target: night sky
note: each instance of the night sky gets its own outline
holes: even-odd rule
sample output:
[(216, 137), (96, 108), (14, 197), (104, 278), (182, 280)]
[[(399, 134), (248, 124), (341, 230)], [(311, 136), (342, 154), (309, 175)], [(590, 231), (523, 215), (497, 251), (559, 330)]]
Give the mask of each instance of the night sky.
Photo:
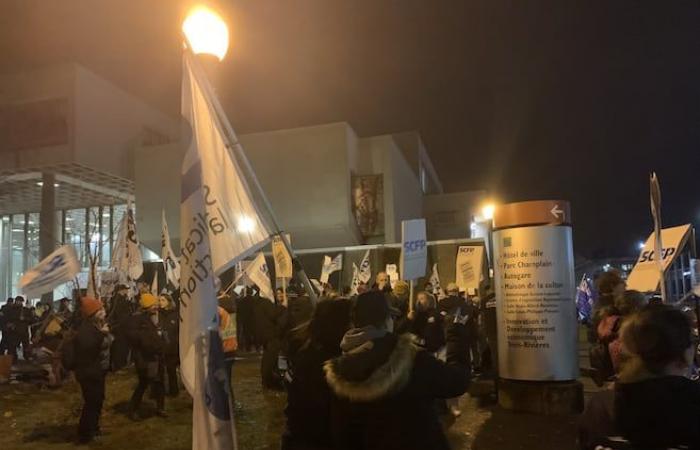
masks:
[[(447, 191), (487, 189), (499, 202), (561, 197), (572, 202), (576, 251), (587, 256), (631, 255), (652, 228), (648, 202), (648, 171), (656, 170), (661, 179), (664, 224), (700, 223), (700, 45), (700, 1), (558, 1), (297, 0), (244, 0), (218, 3), (231, 26), (232, 44), (224, 64), (220, 95), (235, 129), (243, 133), (347, 120), (361, 136), (418, 129)], [(0, 72), (12, 72), (53, 63), (75, 61), (174, 116), (179, 112), (180, 53), (179, 26), (189, 2), (178, 0), (0, 0)]]

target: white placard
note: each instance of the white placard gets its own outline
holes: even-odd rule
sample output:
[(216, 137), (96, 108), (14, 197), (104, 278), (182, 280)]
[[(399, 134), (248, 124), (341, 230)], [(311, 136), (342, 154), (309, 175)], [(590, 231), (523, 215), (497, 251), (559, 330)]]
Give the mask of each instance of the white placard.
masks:
[(460, 246), (457, 253), (455, 269), (455, 281), (461, 291), (466, 292), (471, 289), (478, 289), (483, 276), (484, 250), (484, 246), (479, 245), (475, 246)]
[[(293, 269), (292, 266), (292, 258), (287, 249), (280, 235), (273, 236), (272, 245), (272, 252), (274, 261), (275, 277), (278, 278), (285, 278), (289, 279), (292, 278)], [(291, 245), (290, 235), (286, 233), (287, 242)]]
[(426, 227), (425, 219), (402, 220), (402, 239), (401, 266), (402, 279), (407, 280), (414, 280), (424, 276), (426, 272), (427, 260)]
[(396, 264), (387, 264), (385, 267), (385, 271), (390, 280), (390, 284), (393, 290), (393, 287), (394, 289), (396, 283), (399, 278), (398, 269)]
[(575, 298), (574, 264), (571, 226), (533, 226), (498, 230), (493, 233), (498, 327), (499, 376), (507, 379), (539, 381), (575, 380), (578, 376), (578, 331)]

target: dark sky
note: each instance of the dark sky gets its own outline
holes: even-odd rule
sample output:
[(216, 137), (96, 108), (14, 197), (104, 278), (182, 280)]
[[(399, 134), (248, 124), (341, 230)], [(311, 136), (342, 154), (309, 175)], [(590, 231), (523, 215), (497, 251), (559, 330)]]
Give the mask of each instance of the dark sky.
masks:
[[(361, 136), (416, 129), (421, 133), (447, 191), (488, 189), (499, 202), (558, 197), (572, 201), (577, 252), (590, 255), (623, 255), (635, 253), (635, 243), (647, 236), (651, 226), (648, 203), (648, 172), (655, 169), (660, 176), (666, 225), (700, 221), (700, 1), (575, 1), (301, 0), (233, 0), (219, 3), (231, 26), (232, 45), (223, 64), (224, 79), (219, 92), (234, 128), (242, 133), (347, 120)], [(76, 61), (174, 116), (178, 114), (180, 69), (179, 24), (190, 2), (178, 0), (0, 0), (0, 71), (9, 72), (64, 61)]]

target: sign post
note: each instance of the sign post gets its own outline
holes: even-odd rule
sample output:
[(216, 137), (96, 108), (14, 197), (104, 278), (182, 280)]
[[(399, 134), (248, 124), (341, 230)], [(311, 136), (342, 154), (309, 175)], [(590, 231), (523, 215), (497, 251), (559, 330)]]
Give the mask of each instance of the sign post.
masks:
[(414, 280), (425, 275), (427, 262), (426, 227), (425, 219), (402, 220), (402, 241), (401, 262), (400, 267), (402, 280), (410, 280), (409, 311), (413, 311), (413, 292)]
[(500, 206), (495, 212), (493, 226), (494, 264), (498, 333), (498, 352), (499, 375), (503, 380), (499, 385), (499, 401), (504, 408), (542, 413), (575, 412), (582, 405), (582, 386), (576, 381), (579, 375), (578, 360), (578, 329), (576, 317), (573, 244), (570, 208), (568, 202), (548, 200), (513, 203)]

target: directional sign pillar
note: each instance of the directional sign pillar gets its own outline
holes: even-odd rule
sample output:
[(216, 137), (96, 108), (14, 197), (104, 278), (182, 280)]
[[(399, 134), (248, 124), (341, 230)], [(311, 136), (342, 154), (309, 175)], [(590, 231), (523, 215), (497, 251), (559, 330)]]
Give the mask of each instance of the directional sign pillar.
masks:
[(499, 376), (499, 402), (504, 408), (545, 414), (572, 413), (581, 409), (583, 400), (582, 386), (578, 381), (578, 328), (575, 304), (574, 262), (570, 205), (565, 201), (547, 200), (513, 203), (500, 206), (495, 211), (493, 222), (494, 272), (498, 329), (497, 340)]

